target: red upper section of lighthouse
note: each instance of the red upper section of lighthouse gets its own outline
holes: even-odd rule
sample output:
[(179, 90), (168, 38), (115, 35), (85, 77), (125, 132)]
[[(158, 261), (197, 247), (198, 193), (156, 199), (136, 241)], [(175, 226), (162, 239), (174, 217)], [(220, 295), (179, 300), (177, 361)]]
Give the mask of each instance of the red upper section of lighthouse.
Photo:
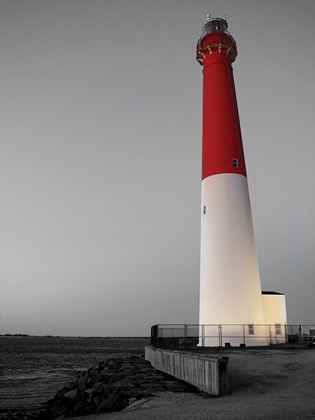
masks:
[(212, 175), (223, 173), (236, 173), (246, 176), (246, 171), (238, 112), (232, 67), (231, 63), (235, 60), (237, 53), (235, 41), (227, 30), (227, 22), (222, 19), (209, 17), (203, 25), (203, 34), (197, 44), (197, 59), (203, 66), (203, 141), (202, 164), (202, 179)]

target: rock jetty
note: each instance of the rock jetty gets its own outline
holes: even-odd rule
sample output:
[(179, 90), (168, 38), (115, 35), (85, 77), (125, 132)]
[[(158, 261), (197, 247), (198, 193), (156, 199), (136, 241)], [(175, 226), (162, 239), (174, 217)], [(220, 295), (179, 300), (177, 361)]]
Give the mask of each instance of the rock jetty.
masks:
[(101, 362), (99, 364), (79, 373), (76, 379), (72, 382), (68, 382), (47, 404), (47, 409), (41, 413), (40, 418), (49, 420), (104, 413), (122, 410), (128, 407), (130, 409), (138, 407), (154, 394), (158, 392), (168, 391), (175, 392), (191, 392), (195, 390), (191, 386), (176, 379), (153, 368), (150, 363), (139, 357), (135, 356), (124, 358), (115, 358)]

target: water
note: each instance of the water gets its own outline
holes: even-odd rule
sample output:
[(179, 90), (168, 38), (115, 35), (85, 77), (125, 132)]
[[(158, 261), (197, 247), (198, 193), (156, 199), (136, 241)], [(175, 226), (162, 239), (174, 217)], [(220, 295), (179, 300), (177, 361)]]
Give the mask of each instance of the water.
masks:
[(58, 390), (62, 388), (66, 382), (75, 379), (77, 372), (88, 368), (108, 358), (144, 354), (144, 346), (149, 344), (149, 338), (86, 338), (52, 337), (20, 337), (0, 336), (0, 413), (15, 410), (23, 411), (40, 409), (45, 402), (56, 394)]

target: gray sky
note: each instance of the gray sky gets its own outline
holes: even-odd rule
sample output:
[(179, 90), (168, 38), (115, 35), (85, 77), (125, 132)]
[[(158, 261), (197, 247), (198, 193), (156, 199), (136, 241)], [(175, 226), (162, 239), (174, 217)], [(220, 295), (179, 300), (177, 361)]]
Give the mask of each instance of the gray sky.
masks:
[(314, 323), (315, 229), (314, 159), (315, 101), (314, 67), (315, 1), (207, 0), (0, 0), (0, 103), (1, 109), (0, 176), (1, 312), (0, 333), (79, 335), (149, 335), (151, 325), (158, 323), (198, 323), (201, 149), (202, 69), (195, 59), (195, 48), (207, 13), (220, 17), (226, 13), (230, 31), (238, 45), (239, 55), (233, 65), (245, 152), (262, 288), (286, 293), (288, 323)]

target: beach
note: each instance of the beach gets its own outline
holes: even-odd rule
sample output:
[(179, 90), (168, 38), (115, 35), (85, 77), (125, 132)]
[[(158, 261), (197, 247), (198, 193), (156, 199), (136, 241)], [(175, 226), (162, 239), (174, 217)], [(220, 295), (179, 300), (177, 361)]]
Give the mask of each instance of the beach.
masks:
[(228, 371), (230, 390), (230, 394), (223, 397), (215, 398), (200, 394), (163, 392), (141, 402), (136, 408), (129, 407), (121, 412), (82, 417), (82, 419), (99, 420), (171, 420), (179, 419), (186, 420), (233, 419), (237, 420), (260, 419), (294, 420), (315, 418), (315, 350), (285, 349), (270, 349), (256, 350), (246, 349), (220, 352), (221, 356), (229, 357)]
[[(220, 350), (209, 350), (209, 357), (228, 357), (228, 377), (230, 392), (227, 396), (216, 398), (203, 393), (169, 392), (154, 393), (152, 397), (139, 400), (122, 411), (96, 415), (85, 416), (79, 418), (93, 420), (134, 420), (209, 419), (219, 420), (224, 419), (273, 419), (282, 420), (315, 419), (315, 349), (284, 348), (280, 349), (267, 347), (258, 349), (224, 348)], [(24, 339), (5, 339), (6, 343), (12, 342), (6, 349), (11, 351), (10, 361), (16, 360), (14, 381), (15, 399), (6, 401), (15, 401), (14, 410), (24, 412), (22, 405), (26, 408), (35, 401), (39, 402), (43, 384), (51, 382), (54, 377), (51, 372), (52, 368), (55, 376), (60, 369), (60, 377), (54, 386), (55, 390), (50, 396), (52, 397), (58, 390), (57, 384), (63, 381), (64, 366), (78, 367), (81, 362), (88, 366), (109, 357), (126, 357), (129, 353), (143, 354), (145, 339), (70, 339), (26, 338)], [(9, 376), (3, 371), (3, 384), (8, 388), (2, 388), (1, 400), (5, 401), (5, 392), (9, 392)], [(23, 380), (20, 376), (26, 377), (32, 368), (32, 375), (39, 375), (39, 380)], [(37, 360), (37, 372), (31, 365), (32, 358)], [(27, 393), (31, 394), (31, 399), (22, 398)], [(5, 413), (7, 410), (3, 409), (3, 418), (7, 418)], [(15, 358), (11, 355), (15, 348)], [(24, 352), (29, 347), (29, 353)], [(45, 379), (43, 383), (42, 375)]]

